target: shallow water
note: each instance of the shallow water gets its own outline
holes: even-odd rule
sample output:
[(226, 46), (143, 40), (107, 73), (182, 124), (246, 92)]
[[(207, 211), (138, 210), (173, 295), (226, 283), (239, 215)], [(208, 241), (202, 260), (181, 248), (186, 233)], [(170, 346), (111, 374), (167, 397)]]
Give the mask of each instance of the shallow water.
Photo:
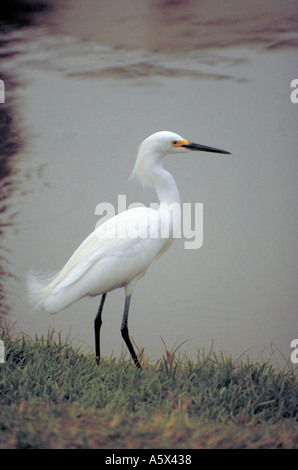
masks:
[[(191, 140), (232, 151), (232, 157), (208, 154), (166, 157), (165, 166), (174, 174), (183, 202), (204, 203), (204, 244), (199, 250), (184, 250), (183, 240), (178, 240), (138, 284), (131, 303), (130, 334), (151, 358), (158, 358), (163, 352), (161, 334), (170, 348), (177, 341), (189, 340), (182, 347), (189, 354), (195, 354), (198, 348), (209, 348), (213, 339), (215, 348), (237, 356), (250, 347), (249, 355), (256, 358), (265, 347), (265, 357), (269, 355), (272, 342), (288, 357), (291, 340), (297, 337), (296, 236), (297, 106), (290, 101), (290, 83), (297, 75), (297, 3), (283, 2), (226, 2), (224, 11), (218, 2), (180, 2), (176, 1), (128, 2), (108, 2), (85, 1), (71, 0), (64, 9), (61, 2), (52, 2), (53, 8), (34, 25), (8, 31), (3, 35), (1, 67), (6, 85), (6, 107), (14, 112), (15, 142), (21, 142), (9, 157), (10, 171), (2, 181), (10, 181), (13, 188), (4, 198), (3, 238), (5, 283), (4, 309), (17, 328), (31, 335), (45, 333), (52, 327), (93, 350), (93, 322), (99, 299), (84, 299), (54, 317), (40, 312), (33, 315), (26, 299), (24, 277), (30, 267), (50, 272), (62, 266), (74, 250), (93, 229), (98, 220), (94, 210), (99, 203), (110, 202), (117, 207), (118, 195), (126, 194), (128, 204), (136, 201), (148, 204), (157, 200), (155, 194), (128, 181), (139, 143), (150, 133), (163, 129), (172, 130)], [(104, 355), (121, 353), (120, 327), (124, 298), (123, 290), (108, 294), (103, 317), (102, 350)]]

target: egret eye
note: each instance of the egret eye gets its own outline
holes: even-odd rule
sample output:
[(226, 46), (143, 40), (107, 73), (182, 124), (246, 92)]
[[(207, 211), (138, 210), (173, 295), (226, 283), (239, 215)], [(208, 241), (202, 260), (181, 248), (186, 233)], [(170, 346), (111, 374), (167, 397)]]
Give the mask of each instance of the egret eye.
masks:
[(176, 140), (172, 140), (171, 143), (173, 147), (178, 148), (188, 145), (188, 140), (185, 140), (180, 139)]

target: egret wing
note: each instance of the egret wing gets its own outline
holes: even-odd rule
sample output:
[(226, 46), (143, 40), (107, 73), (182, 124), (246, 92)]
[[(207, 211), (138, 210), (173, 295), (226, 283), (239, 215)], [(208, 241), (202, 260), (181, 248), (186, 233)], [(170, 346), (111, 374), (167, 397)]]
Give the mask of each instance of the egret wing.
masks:
[[(158, 239), (158, 214), (155, 210), (144, 207), (139, 207), (123, 212), (108, 220), (89, 235), (77, 249), (53, 281), (53, 288), (52, 293), (56, 294), (59, 290), (72, 284), (82, 277), (92, 266), (109, 257), (119, 259), (119, 265), (124, 254), (127, 254), (127, 250), (131, 250), (131, 257), (135, 259), (142, 248), (142, 245), (146, 245), (145, 239), (149, 238)], [(157, 243), (155, 243), (155, 249), (147, 255), (152, 257), (151, 263), (156, 258)], [(143, 241), (141, 244), (136, 241)], [(144, 264), (148, 265), (148, 261)]]

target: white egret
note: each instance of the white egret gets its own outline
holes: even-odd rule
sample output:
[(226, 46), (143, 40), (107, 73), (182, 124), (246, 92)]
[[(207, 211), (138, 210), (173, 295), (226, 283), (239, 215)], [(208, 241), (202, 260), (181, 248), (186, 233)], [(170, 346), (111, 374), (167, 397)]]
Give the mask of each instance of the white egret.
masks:
[(150, 265), (154, 262), (169, 248), (173, 241), (173, 226), (168, 229), (167, 236), (162, 236), (161, 229), (163, 224), (173, 223), (169, 213), (171, 207), (176, 204), (180, 206), (180, 198), (175, 181), (171, 174), (163, 168), (162, 159), (166, 154), (185, 153), (192, 151), (202, 151), (226, 154), (230, 152), (215, 148), (192, 143), (175, 133), (167, 131), (161, 131), (150, 136), (141, 143), (132, 175), (142, 183), (152, 186), (156, 190), (160, 204), (158, 210), (146, 207), (137, 207), (118, 214), (97, 227), (82, 243), (70, 258), (63, 268), (50, 279), (43, 279), (39, 276), (32, 274), (28, 276), (28, 288), (29, 294), (37, 306), (41, 305), (46, 312), (55, 313), (69, 306), (78, 300), (86, 296), (102, 295), (100, 305), (94, 322), (95, 338), (95, 351), (98, 364), (100, 360), (100, 330), (102, 322), (102, 312), (107, 293), (115, 289), (125, 287), (125, 303), (121, 329), (121, 333), (136, 366), (141, 369), (140, 364), (129, 337), (128, 324), (128, 317), (131, 297), (137, 281), (145, 274)]

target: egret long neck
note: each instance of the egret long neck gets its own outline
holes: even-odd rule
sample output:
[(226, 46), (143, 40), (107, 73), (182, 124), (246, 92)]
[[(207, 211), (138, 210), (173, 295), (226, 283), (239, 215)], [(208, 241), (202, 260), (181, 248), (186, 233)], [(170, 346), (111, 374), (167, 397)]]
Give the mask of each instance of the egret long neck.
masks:
[(162, 170), (156, 176), (155, 183), (155, 187), (160, 203), (165, 203), (169, 205), (176, 204), (180, 204), (180, 196), (177, 188), (176, 183), (172, 175), (161, 166)]
[(133, 170), (132, 175), (137, 177), (142, 182), (148, 183), (155, 188), (160, 202), (168, 204), (178, 203), (180, 206), (180, 196), (173, 176), (163, 168), (162, 161), (163, 155), (157, 152), (155, 154), (152, 150), (151, 147), (147, 148), (145, 140), (140, 147), (137, 159)]
[(169, 172), (165, 170), (162, 164), (160, 155), (156, 155), (155, 158), (151, 155), (151, 158), (144, 162), (143, 170), (143, 174), (145, 181), (149, 182), (155, 189), (157, 193), (160, 203), (164, 203), (170, 205), (177, 202), (180, 206), (180, 198), (176, 183), (173, 177)]

